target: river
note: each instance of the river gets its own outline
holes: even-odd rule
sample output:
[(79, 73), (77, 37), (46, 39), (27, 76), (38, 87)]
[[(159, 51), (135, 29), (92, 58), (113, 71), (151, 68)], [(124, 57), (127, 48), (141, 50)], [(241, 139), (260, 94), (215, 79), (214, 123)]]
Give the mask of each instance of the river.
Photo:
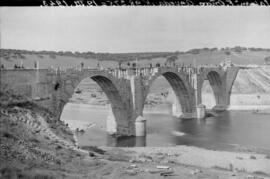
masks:
[(72, 129), (89, 126), (84, 133), (77, 133), (78, 142), (80, 146), (86, 146), (90, 145), (101, 146), (115, 146), (122, 147), (145, 146), (166, 146), (185, 145), (201, 147), (216, 150), (230, 150), (238, 146), (256, 147), (264, 149), (270, 149), (270, 142), (269, 138), (270, 134), (270, 114), (257, 114), (250, 111), (227, 111), (219, 113), (217, 117), (209, 117), (201, 120), (195, 119), (181, 120), (174, 117), (167, 113), (148, 113), (144, 115), (147, 120), (147, 137), (125, 137), (115, 138), (106, 134), (106, 119), (108, 112), (108, 107), (91, 106), (87, 105), (69, 103), (65, 107), (61, 119), (68, 123)]

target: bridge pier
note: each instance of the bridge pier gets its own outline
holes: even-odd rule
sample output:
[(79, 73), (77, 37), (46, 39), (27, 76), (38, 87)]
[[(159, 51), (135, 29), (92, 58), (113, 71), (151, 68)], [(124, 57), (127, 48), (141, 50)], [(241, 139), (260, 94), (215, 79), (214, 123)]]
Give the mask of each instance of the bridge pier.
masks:
[(179, 102), (176, 98), (176, 96), (175, 95), (174, 100), (172, 106), (172, 115), (178, 118), (187, 119), (196, 118), (200, 119), (205, 117), (205, 112), (206, 110), (204, 105), (200, 104), (195, 107), (194, 108), (193, 112), (184, 112), (183, 114), (182, 109), (182, 108)]
[[(225, 81), (223, 85), (215, 94), (215, 98), (216, 104), (212, 109), (216, 111), (223, 111), (227, 110), (230, 104), (230, 91), (228, 91)], [(231, 86), (230, 87), (231, 89)]]
[(117, 134), (117, 125), (116, 120), (111, 108), (110, 107), (109, 113), (106, 120), (106, 130), (109, 135)]
[(178, 101), (179, 100), (174, 100), (172, 106), (172, 115), (178, 118), (182, 115), (183, 115), (181, 108), (181, 106)]
[(146, 136), (146, 120), (143, 116), (139, 116), (136, 118), (135, 125), (135, 136), (142, 137), (142, 136)]
[(198, 106), (197, 104), (196, 111), (197, 112), (196, 117), (197, 119), (201, 119), (205, 118), (206, 114), (206, 109), (205, 105), (201, 104), (199, 104)]

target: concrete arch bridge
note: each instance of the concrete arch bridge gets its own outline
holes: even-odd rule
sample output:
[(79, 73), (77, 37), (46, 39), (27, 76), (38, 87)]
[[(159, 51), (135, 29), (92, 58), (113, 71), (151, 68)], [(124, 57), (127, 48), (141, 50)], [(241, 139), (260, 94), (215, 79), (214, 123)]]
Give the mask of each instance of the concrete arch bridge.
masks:
[(217, 67), (202, 67), (198, 68), (188, 67), (160, 67), (156, 68), (126, 69), (107, 69), (103, 70), (95, 69), (81, 69), (77, 70), (73, 69), (66, 70), (34, 69), (26, 69), (0, 70), (0, 91), (4, 92), (8, 91), (16, 95), (22, 95), (36, 103), (46, 108), (59, 119), (65, 104), (69, 101), (78, 84), (85, 78), (91, 78), (98, 84), (105, 93), (110, 101), (111, 105), (111, 111), (107, 120), (107, 130), (110, 134), (142, 136), (146, 134), (143, 119), (143, 114), (144, 104), (153, 82), (160, 76), (164, 76), (171, 86), (177, 97), (177, 102), (182, 105), (177, 106), (182, 112), (181, 118), (203, 118), (205, 114), (203, 106), (201, 105), (202, 101), (201, 93), (204, 80), (209, 80), (211, 86), (214, 92), (216, 103), (215, 110), (226, 110), (230, 103), (230, 96), (233, 83), (238, 73), (239, 67), (229, 67), (225, 68)]

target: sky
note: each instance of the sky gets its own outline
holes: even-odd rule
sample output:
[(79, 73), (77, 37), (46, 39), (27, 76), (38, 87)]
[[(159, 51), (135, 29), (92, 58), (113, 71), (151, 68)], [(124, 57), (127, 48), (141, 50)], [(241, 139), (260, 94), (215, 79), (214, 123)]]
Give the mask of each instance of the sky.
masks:
[(231, 47), (238, 46), (270, 48), (270, 8), (266, 7), (183, 7), (172, 6), (162, 7), (111, 7), (107, 6), (105, 7), (0, 7), (0, 47), (8, 49), (43, 50), (82, 52), (90, 51), (95, 52), (105, 52), (116, 53), (135, 52), (184, 51), (195, 48), (211, 47)]

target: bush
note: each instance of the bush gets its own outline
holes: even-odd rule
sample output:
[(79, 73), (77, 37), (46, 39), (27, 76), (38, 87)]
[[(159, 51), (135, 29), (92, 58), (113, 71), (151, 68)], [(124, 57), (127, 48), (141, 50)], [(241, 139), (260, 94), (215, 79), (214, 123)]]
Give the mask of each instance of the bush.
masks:
[(239, 46), (237, 46), (233, 48), (234, 51), (238, 53), (241, 53), (242, 52), (242, 48)]
[(23, 54), (19, 54), (19, 58), (23, 59), (27, 59), (26, 58)]
[(223, 52), (227, 55), (231, 55), (231, 53), (232, 52), (228, 51)]
[(216, 48), (211, 48), (210, 51), (217, 51), (219, 49), (215, 47)]
[(200, 49), (192, 49), (188, 51), (187, 52), (187, 53), (194, 54), (199, 54), (200, 53)]

